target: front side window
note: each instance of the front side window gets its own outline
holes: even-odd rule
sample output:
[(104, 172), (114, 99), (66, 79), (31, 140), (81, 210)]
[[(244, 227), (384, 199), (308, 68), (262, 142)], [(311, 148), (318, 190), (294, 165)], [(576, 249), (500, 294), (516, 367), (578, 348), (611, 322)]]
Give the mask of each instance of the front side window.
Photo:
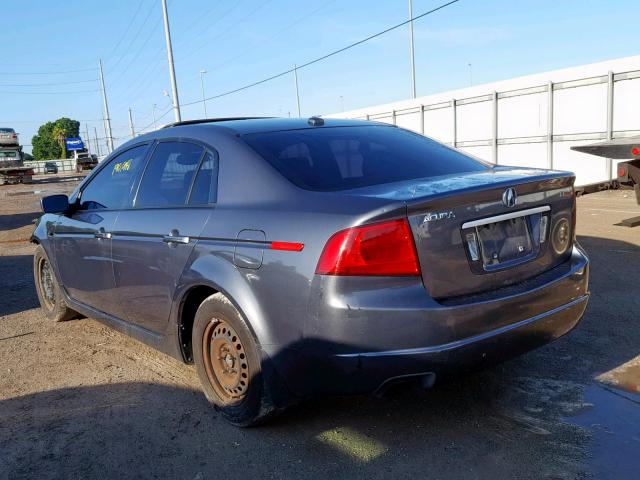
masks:
[(146, 207), (177, 206), (185, 204), (204, 150), (201, 146), (185, 142), (163, 142), (158, 144), (151, 157), (142, 178), (135, 203), (135, 207)]
[(113, 158), (105, 167), (101, 169), (82, 191), (80, 201), (80, 209), (118, 209), (128, 206), (132, 188), (143, 166), (148, 145), (140, 145), (124, 152)]

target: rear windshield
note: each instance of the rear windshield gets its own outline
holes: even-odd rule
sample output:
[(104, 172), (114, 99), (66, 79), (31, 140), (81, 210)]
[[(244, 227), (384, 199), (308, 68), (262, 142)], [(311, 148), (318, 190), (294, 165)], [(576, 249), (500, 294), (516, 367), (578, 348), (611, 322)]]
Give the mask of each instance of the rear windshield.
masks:
[(399, 128), (384, 126), (364, 126), (360, 127), (343, 127), (317, 128), (265, 133), (248, 134), (243, 136), (246, 142), (278, 170), (284, 176), (298, 186), (310, 190), (325, 191), (344, 190), (399, 181), (486, 170), (487, 166), (476, 160), (426, 137)]
[(0, 128), (0, 133), (14, 133), (14, 130), (11, 128)]

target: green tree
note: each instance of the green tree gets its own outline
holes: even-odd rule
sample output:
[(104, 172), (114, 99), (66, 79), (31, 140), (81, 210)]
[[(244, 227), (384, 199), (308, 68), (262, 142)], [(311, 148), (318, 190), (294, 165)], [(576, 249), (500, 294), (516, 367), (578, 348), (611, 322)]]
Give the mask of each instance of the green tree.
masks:
[(52, 122), (48, 122), (39, 127), (38, 132), (32, 139), (32, 151), (33, 155), (36, 160), (66, 158), (66, 152), (64, 146), (64, 138), (75, 137), (79, 137), (80, 122), (64, 117), (62, 117)]

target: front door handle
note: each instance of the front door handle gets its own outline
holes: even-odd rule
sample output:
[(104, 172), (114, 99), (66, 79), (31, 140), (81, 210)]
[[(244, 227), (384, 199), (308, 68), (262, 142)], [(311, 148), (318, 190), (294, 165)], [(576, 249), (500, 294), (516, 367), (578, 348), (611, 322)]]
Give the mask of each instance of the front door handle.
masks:
[(163, 242), (171, 244), (188, 244), (190, 240), (189, 236), (180, 236), (178, 230), (175, 229), (170, 232), (170, 234), (163, 237)]
[(110, 232), (106, 232), (104, 228), (101, 227), (99, 230), (94, 233), (94, 237), (98, 239), (110, 239), (112, 238), (112, 234)]

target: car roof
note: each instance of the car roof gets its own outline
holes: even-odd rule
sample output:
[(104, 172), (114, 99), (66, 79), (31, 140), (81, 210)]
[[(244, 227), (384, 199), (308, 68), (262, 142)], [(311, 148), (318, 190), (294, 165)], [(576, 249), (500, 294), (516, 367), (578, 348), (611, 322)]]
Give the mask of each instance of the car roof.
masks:
[(321, 128), (374, 125), (384, 125), (389, 126), (389, 124), (364, 120), (342, 119), (312, 117), (308, 118), (289, 118), (267, 117), (233, 117), (228, 118), (193, 120), (173, 123), (165, 126), (162, 130), (168, 130), (179, 129), (189, 126), (198, 126), (202, 128), (213, 129), (224, 129), (233, 133), (241, 135), (253, 133), (262, 133), (278, 131)]

